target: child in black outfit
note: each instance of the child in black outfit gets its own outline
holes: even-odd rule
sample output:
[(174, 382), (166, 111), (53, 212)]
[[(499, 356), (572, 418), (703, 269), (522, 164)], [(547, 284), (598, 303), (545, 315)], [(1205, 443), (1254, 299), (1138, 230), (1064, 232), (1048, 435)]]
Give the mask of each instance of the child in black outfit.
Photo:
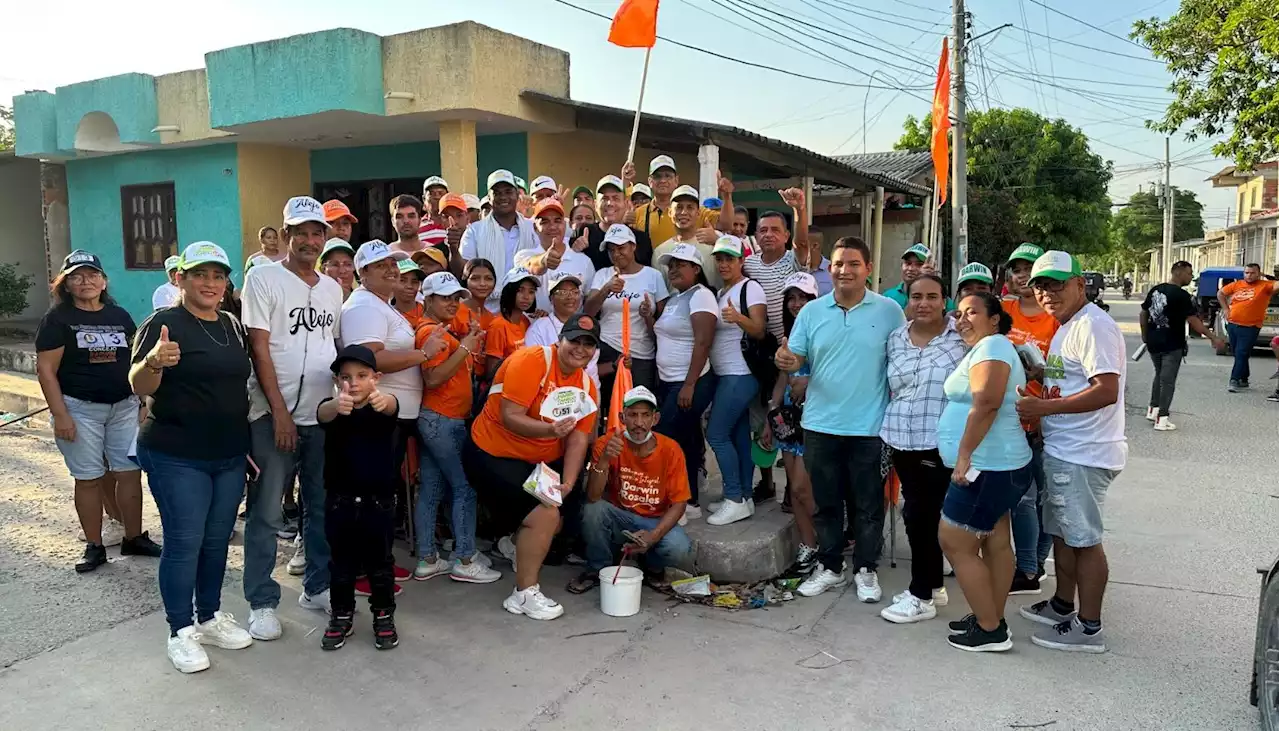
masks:
[(394, 528), (397, 475), (393, 460), (398, 406), (396, 397), (376, 390), (379, 378), (374, 353), (365, 346), (353, 345), (343, 348), (332, 365), (339, 394), (318, 404), (317, 417), (325, 435), (326, 538), (331, 548), (331, 620), (322, 638), (323, 650), (339, 650), (353, 631), (355, 604), (354, 583), (358, 576), (367, 574), (371, 586), (370, 607), (373, 613), (374, 644), (379, 650), (393, 648), (399, 644), (393, 618), (395, 607), (392, 545)]

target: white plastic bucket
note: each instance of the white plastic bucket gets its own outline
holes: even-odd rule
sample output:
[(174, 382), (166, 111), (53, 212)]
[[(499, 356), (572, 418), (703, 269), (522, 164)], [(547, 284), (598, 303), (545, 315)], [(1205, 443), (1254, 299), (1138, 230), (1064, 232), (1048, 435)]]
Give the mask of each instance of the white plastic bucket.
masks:
[[(616, 617), (625, 617), (637, 614), (640, 607), (643, 573), (639, 568), (628, 566), (619, 567), (611, 566), (600, 570), (598, 575), (600, 582), (600, 608), (604, 614)], [(618, 578), (614, 584), (615, 573)]]

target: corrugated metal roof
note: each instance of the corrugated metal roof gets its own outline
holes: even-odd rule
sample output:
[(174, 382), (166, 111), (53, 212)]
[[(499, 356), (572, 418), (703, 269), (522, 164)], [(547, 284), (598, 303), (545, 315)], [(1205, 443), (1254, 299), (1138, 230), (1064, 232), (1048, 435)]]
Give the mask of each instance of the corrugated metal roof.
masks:
[(920, 152), (904, 151), (888, 151), (836, 156), (836, 160), (864, 169), (875, 170), (902, 179), (909, 180), (930, 168), (932, 164), (931, 154), (927, 151)]

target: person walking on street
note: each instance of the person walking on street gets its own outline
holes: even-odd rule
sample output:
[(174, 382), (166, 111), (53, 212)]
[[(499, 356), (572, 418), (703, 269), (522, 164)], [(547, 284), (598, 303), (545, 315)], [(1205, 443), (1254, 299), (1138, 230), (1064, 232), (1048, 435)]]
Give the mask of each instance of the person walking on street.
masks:
[(1265, 319), (1270, 300), (1276, 294), (1278, 282), (1262, 279), (1260, 265), (1255, 262), (1245, 265), (1244, 278), (1231, 283), (1222, 288), (1217, 295), (1221, 316), (1227, 316), (1227, 331), (1234, 362), (1227, 391), (1234, 392), (1249, 388), (1250, 369), (1249, 359)]
[(1188, 354), (1187, 327), (1211, 341), (1215, 350), (1221, 346), (1221, 340), (1205, 327), (1198, 315), (1194, 301), (1185, 288), (1193, 280), (1193, 267), (1189, 262), (1179, 261), (1172, 266), (1169, 282), (1158, 284), (1149, 291), (1143, 303), (1140, 318), (1142, 337), (1155, 370), (1146, 420), (1154, 422), (1154, 430), (1171, 431), (1177, 427), (1170, 420), (1170, 409), (1181, 364)]

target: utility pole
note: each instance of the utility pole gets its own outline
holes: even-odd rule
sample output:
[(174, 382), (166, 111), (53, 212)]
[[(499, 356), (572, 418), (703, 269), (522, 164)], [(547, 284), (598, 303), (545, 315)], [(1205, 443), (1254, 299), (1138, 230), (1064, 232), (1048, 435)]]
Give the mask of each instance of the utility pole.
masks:
[(965, 81), (965, 65), (967, 30), (967, 20), (964, 0), (953, 0), (953, 42), (951, 107), (954, 118), (952, 125), (952, 191), (951, 195), (952, 211), (952, 256), (951, 279), (953, 291), (961, 269), (968, 263), (967, 202), (967, 175)]
[(1164, 219), (1163, 242), (1161, 262), (1162, 270), (1160, 276), (1166, 275), (1172, 266), (1172, 249), (1174, 237), (1174, 197), (1171, 182), (1170, 143), (1170, 138), (1166, 136), (1165, 155), (1164, 208)]

